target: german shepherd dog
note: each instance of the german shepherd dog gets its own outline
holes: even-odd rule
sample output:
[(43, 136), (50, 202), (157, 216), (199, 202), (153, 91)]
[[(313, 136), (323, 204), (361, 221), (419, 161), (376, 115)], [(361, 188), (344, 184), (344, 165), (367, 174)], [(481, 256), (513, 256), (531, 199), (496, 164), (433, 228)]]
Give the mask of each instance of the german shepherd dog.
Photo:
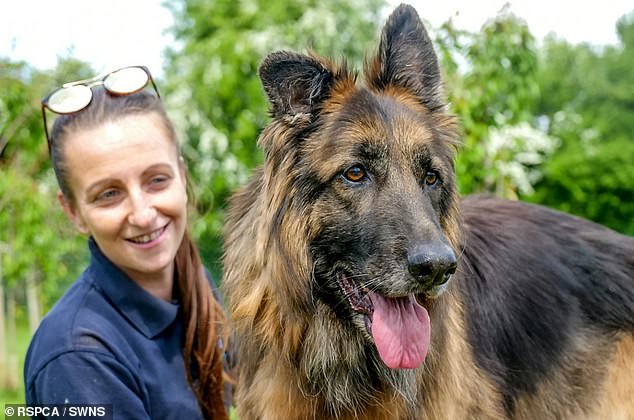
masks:
[(317, 56), (280, 51), (265, 57), (258, 72), (270, 102), (272, 120), (258, 139), (266, 158), (249, 183), (232, 197), (226, 221), (223, 286), (235, 332), (239, 376), (235, 399), (239, 419), (634, 419), (634, 240), (591, 222), (541, 207), (483, 196), (459, 199), (454, 180), (454, 154), (460, 138), (457, 120), (448, 112), (438, 64), (430, 39), (413, 7), (400, 5), (384, 26), (377, 54), (366, 61), (363, 83), (345, 66)]

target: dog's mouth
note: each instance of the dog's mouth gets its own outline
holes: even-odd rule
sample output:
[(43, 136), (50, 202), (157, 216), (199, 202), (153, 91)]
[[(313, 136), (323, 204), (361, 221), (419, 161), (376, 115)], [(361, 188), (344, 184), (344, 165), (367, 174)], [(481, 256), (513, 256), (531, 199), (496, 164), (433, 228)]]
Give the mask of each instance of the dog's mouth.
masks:
[(428, 351), (431, 339), (431, 330), (430, 319), (426, 309), (418, 302), (413, 294), (399, 297), (389, 297), (381, 295), (355, 283), (348, 275), (341, 273), (337, 277), (337, 281), (350, 306), (354, 312), (364, 316), (365, 327), (373, 339), (380, 357), (389, 368), (397, 368), (410, 369), (419, 367), (424, 361)]

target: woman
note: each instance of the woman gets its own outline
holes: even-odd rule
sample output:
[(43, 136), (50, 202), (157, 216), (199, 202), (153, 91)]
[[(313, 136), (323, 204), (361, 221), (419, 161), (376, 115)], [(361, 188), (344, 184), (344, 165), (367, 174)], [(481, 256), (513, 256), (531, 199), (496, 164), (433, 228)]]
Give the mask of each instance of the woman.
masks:
[[(149, 71), (144, 67), (127, 67), (102, 77), (67, 84), (44, 99), (42, 107), (51, 158), (60, 189), (58, 198), (63, 209), (79, 231), (89, 236), (90, 265), (44, 318), (30, 345), (25, 362), (26, 404), (111, 404), (116, 418), (136, 419), (149, 418), (227, 418), (223, 390), (222, 310), (215, 298), (196, 248), (187, 232), (186, 168), (180, 153), (174, 129), (164, 110)], [(49, 135), (46, 125), (47, 109), (59, 114)], [(156, 94), (144, 90), (150, 81)]]

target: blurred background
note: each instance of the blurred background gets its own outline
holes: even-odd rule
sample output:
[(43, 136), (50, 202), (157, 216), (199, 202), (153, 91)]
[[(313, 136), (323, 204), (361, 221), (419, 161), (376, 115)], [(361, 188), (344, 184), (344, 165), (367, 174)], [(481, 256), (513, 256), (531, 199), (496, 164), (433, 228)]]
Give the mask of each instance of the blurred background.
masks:
[[(42, 317), (89, 262), (85, 238), (77, 235), (57, 204), (55, 179), (49, 163), (40, 110), (40, 98), (63, 83), (88, 77), (124, 65), (147, 64), (154, 75), (169, 112), (179, 131), (194, 187), (197, 214), (192, 216), (193, 230), (207, 266), (220, 279), (221, 233), (226, 198), (263, 159), (255, 140), (268, 119), (265, 98), (257, 76), (257, 66), (266, 53), (283, 48), (305, 51), (309, 48), (337, 59), (345, 57), (360, 70), (365, 54), (374, 50), (381, 25), (397, 2), (381, 0), (171, 0), (55, 1), (24, 0), (1, 5), (0, 18), (0, 403), (23, 403), (22, 364), (30, 337)], [(413, 3), (427, 24), (443, 69), (451, 109), (460, 118), (464, 138), (457, 165), (460, 193), (489, 192), (504, 197), (539, 203), (590, 219), (624, 233), (634, 236), (634, 6), (631, 1), (591, 2), (560, 1), (556, 2), (449, 1), (437, 2), (417, 0)]]

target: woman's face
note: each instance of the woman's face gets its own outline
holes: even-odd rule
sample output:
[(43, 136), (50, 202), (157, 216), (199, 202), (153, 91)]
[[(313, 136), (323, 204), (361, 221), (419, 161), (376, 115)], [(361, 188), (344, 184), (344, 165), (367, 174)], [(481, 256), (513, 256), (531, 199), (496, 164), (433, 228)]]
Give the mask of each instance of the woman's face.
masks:
[(142, 283), (160, 278), (167, 279), (173, 277), (174, 259), (184, 234), (187, 221), (187, 202), (185, 173), (181, 158), (159, 116), (153, 113), (132, 115), (100, 125), (93, 129), (76, 131), (67, 136), (64, 151), (69, 177), (69, 185), (75, 197), (74, 203), (68, 203), (60, 196), (63, 207), (81, 232), (92, 235), (102, 252), (115, 264), (133, 279)]

